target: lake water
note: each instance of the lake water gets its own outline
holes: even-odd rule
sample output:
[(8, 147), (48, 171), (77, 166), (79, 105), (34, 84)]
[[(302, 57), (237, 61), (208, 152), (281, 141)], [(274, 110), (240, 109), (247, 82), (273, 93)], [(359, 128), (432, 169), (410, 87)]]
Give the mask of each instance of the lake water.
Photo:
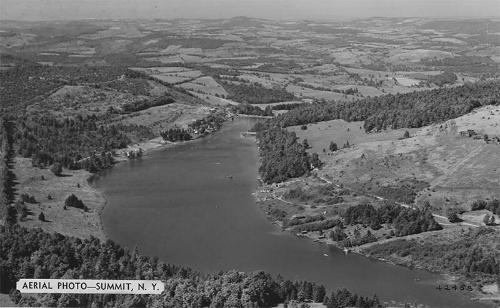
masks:
[[(140, 160), (122, 163), (105, 172), (95, 180), (95, 185), (106, 193), (108, 204), (103, 213), (104, 228), (109, 238), (129, 248), (138, 247), (142, 254), (156, 255), (166, 262), (187, 266), (203, 271), (215, 271), (223, 269), (235, 269), (245, 271), (263, 270), (289, 279), (314, 281), (324, 284), (329, 290), (344, 287), (365, 296), (371, 296), (375, 293), (383, 300), (392, 300), (423, 304), (434, 307), (470, 307), (479, 305), (468, 300), (458, 291), (436, 291), (436, 282), (441, 276), (422, 271), (413, 270), (376, 261), (354, 254), (345, 255), (342, 251), (331, 246), (311, 242), (281, 231), (269, 222), (255, 203), (252, 194), (257, 185), (257, 173), (258, 157), (257, 148), (253, 140), (240, 137), (240, 132), (248, 130), (254, 119), (238, 119), (226, 125), (219, 132), (203, 139), (156, 151)], [(232, 175), (234, 179), (228, 179), (226, 175)]]

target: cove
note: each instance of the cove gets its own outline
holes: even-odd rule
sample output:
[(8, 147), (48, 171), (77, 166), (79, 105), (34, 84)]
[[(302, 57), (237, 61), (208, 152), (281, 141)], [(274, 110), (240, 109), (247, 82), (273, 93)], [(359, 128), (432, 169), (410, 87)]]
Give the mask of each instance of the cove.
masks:
[(231, 269), (246, 271), (262, 270), (294, 280), (308, 280), (324, 284), (330, 290), (345, 287), (363, 296), (372, 296), (376, 293), (381, 300), (388, 303), (402, 301), (421, 304), (431, 307), (464, 307), (481, 306), (476, 302), (471, 302), (462, 293), (455, 291), (440, 291), (436, 289), (437, 282), (442, 276), (419, 270), (414, 270), (369, 259), (356, 254), (345, 255), (342, 251), (334, 247), (309, 241), (281, 231), (267, 220), (254, 201), (252, 194), (257, 186), (258, 150), (253, 140), (241, 137), (240, 132), (248, 130), (256, 120), (241, 118), (228, 123), (218, 132), (202, 139), (155, 151), (138, 160), (122, 163), (102, 173), (93, 181), (94, 185), (105, 193), (108, 203), (102, 214), (105, 231), (108, 237), (118, 243), (131, 249), (137, 246), (142, 254), (157, 256), (165, 262), (187, 266), (206, 272)]

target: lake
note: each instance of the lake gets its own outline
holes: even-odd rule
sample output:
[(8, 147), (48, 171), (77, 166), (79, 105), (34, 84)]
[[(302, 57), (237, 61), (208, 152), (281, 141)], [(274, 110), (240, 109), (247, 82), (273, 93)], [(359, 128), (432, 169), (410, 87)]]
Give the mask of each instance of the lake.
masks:
[(255, 203), (252, 194), (257, 186), (258, 151), (254, 140), (240, 137), (240, 132), (248, 130), (255, 120), (243, 118), (227, 124), (218, 132), (202, 139), (155, 151), (139, 160), (122, 163), (103, 173), (93, 183), (106, 194), (108, 204), (102, 213), (105, 231), (109, 238), (132, 249), (137, 246), (142, 254), (155, 255), (166, 262), (188, 266), (204, 272), (232, 269), (247, 271), (263, 270), (275, 274), (280, 274), (287, 279), (315, 281), (324, 284), (329, 290), (344, 287), (365, 296), (371, 296), (376, 293), (383, 301), (393, 300), (424, 304), (433, 307), (470, 307), (479, 304), (470, 302), (458, 291), (436, 291), (437, 282), (442, 276), (418, 270), (413, 270), (373, 260), (354, 254), (345, 255), (342, 251), (334, 247), (299, 238), (280, 230), (268, 221)]

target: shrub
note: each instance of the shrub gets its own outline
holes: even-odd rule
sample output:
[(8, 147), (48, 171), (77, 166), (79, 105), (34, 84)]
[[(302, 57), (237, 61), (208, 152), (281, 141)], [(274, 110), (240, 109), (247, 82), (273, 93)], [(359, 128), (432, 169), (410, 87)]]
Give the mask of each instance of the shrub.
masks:
[(458, 214), (456, 210), (452, 210), (448, 212), (448, 219), (450, 223), (456, 223), (464, 221), (462, 219), (458, 217)]
[(472, 203), (471, 208), (472, 211), (481, 210), (485, 209), (487, 205), (486, 201), (482, 200), (477, 200)]
[(26, 203), (30, 203), (33, 204), (37, 203), (36, 198), (35, 200), (34, 196), (30, 196), (29, 194), (24, 193), (20, 195), (21, 200)]

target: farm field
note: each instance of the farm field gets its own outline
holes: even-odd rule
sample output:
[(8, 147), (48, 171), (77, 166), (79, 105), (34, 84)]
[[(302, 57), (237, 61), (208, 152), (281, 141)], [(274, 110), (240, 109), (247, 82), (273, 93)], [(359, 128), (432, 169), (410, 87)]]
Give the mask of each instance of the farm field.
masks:
[[(320, 26), (305, 23), (243, 18), (233, 18), (230, 23), (202, 21), (189, 25), (181, 20), (158, 24), (152, 21), (143, 21), (140, 26), (132, 22), (112, 21), (98, 21), (79, 30), (70, 23), (66, 34), (75, 34), (78, 40), (67, 40), (65, 36), (50, 38), (38, 31), (17, 28), (15, 23), (3, 22), (0, 26), (8, 35), (2, 41), (0, 52), (13, 55), (22, 47), (22, 57), (29, 61), (54, 65), (124, 65), (147, 75), (156, 80), (185, 89), (211, 105), (224, 105), (229, 103), (217, 97), (227, 98), (227, 90), (217, 80), (233, 81), (237, 79), (247, 84), (257, 84), (266, 88), (279, 87), (301, 99), (348, 101), (362, 97), (411, 92), (445, 86), (454, 86), (498, 76), (497, 43), (475, 36), (478, 30), (473, 20), (466, 24), (467, 33), (453, 31), (446, 20), (435, 22), (424, 18), (411, 20), (374, 18), (368, 20), (324, 23)], [(3, 67), (14, 65), (14, 58), (2, 62)], [(252, 23), (252, 28), (245, 27), (246, 23)]]
[[(300, 282), (295, 287), (262, 272), (245, 274), (239, 270), (265, 268), (269, 271), (337, 286), (345, 278), (352, 286), (382, 294), (389, 300), (404, 294), (426, 302), (430, 283), (441, 283), (437, 273), (446, 274), (445, 282), (474, 285), (474, 291), (465, 297), (499, 296), (500, 272), (500, 20), (496, 18), (381, 18), (317, 20), (271, 20), (247, 17), (223, 19), (88, 19), (76, 21), (0, 21), (0, 227), (9, 238), (0, 245), (16, 252), (0, 259), (0, 272), (8, 274), (9, 283), (29, 272), (40, 278), (45, 276), (40, 260), (49, 256), (52, 269), (62, 264), (55, 276), (81, 275), (107, 267), (108, 274), (116, 278), (152, 275), (140, 272), (150, 267), (169, 281), (170, 294), (158, 301), (147, 297), (104, 297), (104, 305), (229, 306), (317, 307), (362, 306), (362, 298), (343, 304), (344, 290), (328, 299), (319, 285)], [(44, 296), (29, 297), (12, 292), (9, 299), (0, 294), (0, 304), (22, 303), (32, 306), (51, 306), (72, 303), (72, 298)], [(196, 272), (166, 265), (158, 260), (191, 266), (196, 270), (235, 269), (201, 278)], [(401, 289), (375, 282), (379, 273), (398, 274)], [(25, 246), (17, 242), (39, 238), (45, 240), (31, 259), (26, 253), (27, 248), (39, 247), (37, 241)], [(68, 257), (83, 250), (98, 265), (89, 268), (81, 257)], [(416, 281), (424, 271), (410, 271), (393, 265), (428, 270), (432, 280)], [(268, 305), (263, 290), (269, 288), (281, 298)], [(438, 293), (435, 303), (458, 299)], [(390, 263), (372, 262), (363, 255)], [(109, 229), (104, 217), (110, 209)], [(157, 233), (157, 240), (142, 231)], [(294, 235), (276, 236), (281, 230)], [(99, 257), (82, 248), (99, 251)], [(77, 260), (81, 269), (70, 268)], [(60, 251), (69, 253), (55, 258)]]

